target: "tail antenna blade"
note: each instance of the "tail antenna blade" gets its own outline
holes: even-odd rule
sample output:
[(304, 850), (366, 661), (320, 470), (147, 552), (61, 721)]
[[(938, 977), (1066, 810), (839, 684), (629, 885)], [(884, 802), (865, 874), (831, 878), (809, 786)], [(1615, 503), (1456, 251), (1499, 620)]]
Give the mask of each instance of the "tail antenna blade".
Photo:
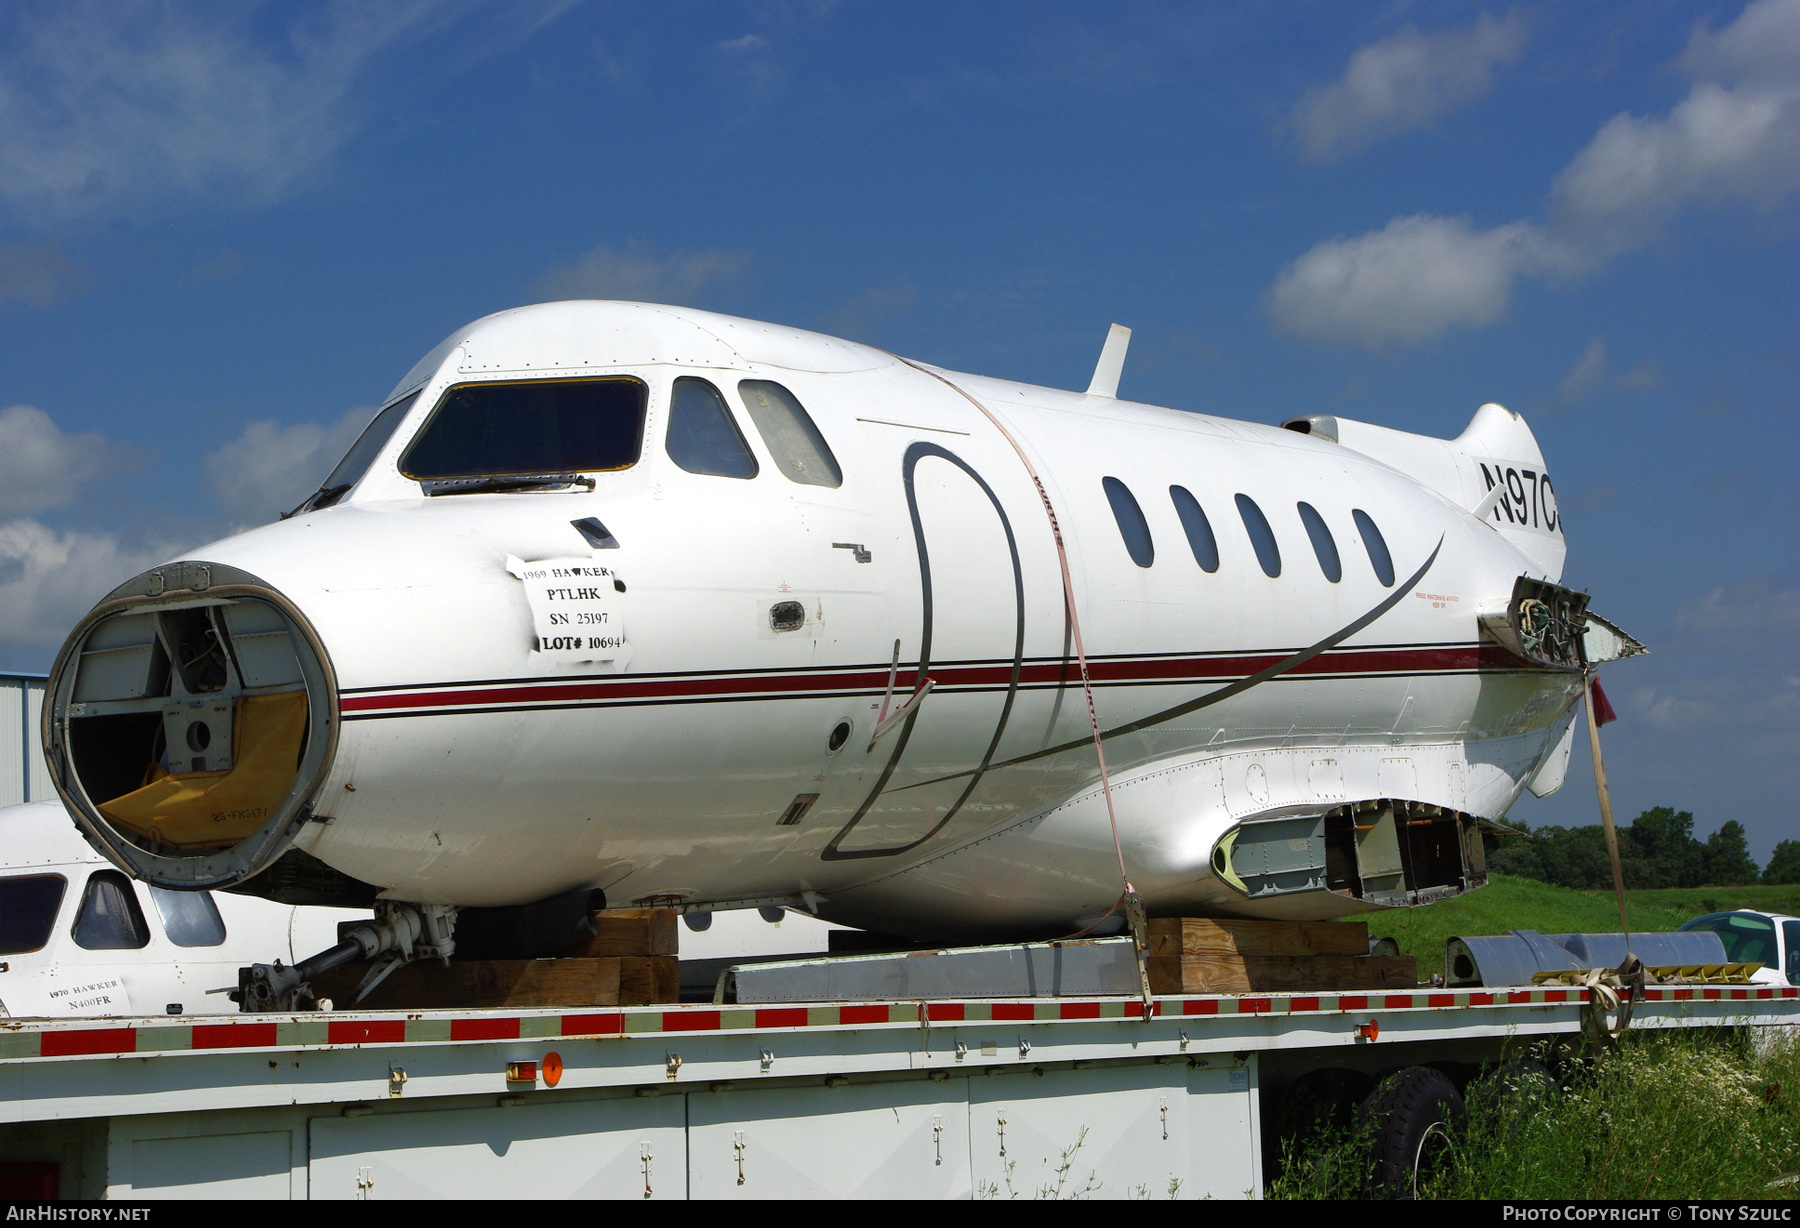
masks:
[(1132, 329), (1113, 322), (1110, 327), (1086, 395), (1113, 399), (1117, 397), (1117, 390), (1131, 335)]

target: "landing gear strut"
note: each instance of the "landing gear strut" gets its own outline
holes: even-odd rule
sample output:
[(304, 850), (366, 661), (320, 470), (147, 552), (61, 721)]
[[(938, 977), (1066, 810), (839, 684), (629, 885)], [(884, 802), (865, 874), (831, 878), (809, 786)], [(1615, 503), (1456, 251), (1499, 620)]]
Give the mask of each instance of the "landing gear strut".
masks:
[(238, 988), (230, 994), (244, 1013), (292, 1012), (316, 1009), (317, 1000), (310, 987), (310, 980), (340, 966), (366, 960), (376, 961), (358, 986), (354, 1001), (360, 1001), (399, 965), (413, 960), (436, 958), (447, 964), (456, 947), (453, 935), (458, 910), (451, 906), (377, 901), (375, 919), (352, 928), (337, 945), (289, 967), (278, 962), (240, 968)]

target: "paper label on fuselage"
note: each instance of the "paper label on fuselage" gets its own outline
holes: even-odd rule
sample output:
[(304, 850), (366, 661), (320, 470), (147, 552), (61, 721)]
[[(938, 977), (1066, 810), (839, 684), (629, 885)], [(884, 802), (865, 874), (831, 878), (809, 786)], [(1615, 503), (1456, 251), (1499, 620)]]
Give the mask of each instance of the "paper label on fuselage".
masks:
[(622, 586), (611, 568), (596, 564), (591, 558), (559, 558), (527, 562), (508, 556), (507, 570), (522, 582), (531, 612), (536, 642), (533, 659), (540, 662), (582, 663), (612, 661), (619, 664), (628, 654), (621, 610)]

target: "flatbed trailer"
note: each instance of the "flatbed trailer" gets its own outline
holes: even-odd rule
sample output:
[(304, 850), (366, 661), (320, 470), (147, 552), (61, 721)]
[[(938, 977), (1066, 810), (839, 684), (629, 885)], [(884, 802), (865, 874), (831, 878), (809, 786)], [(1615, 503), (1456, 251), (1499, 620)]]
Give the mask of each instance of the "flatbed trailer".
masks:
[[(12, 1192), (87, 1198), (683, 1198), (1256, 1197), (1265, 1183), (1264, 1107), (1298, 1076), (1332, 1066), (1374, 1075), (1409, 1066), (1489, 1063), (1533, 1040), (1573, 1040), (1600, 1007), (1587, 988), (1174, 996), (1157, 999), (1147, 1022), (1142, 1001), (1118, 997), (751, 1006), (680, 1005), (572, 1010), (349, 1012), (205, 1019), (0, 1020), (0, 1160)], [(1650, 986), (1630, 1018), (1633, 1029), (1800, 1024), (1800, 988)]]

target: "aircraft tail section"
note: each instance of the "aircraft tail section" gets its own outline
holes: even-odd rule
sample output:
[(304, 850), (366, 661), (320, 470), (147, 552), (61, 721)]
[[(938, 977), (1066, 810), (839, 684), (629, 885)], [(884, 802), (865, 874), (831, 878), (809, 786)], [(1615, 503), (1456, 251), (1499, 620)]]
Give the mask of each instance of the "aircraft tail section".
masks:
[(1556, 496), (1537, 441), (1523, 417), (1491, 402), (1480, 406), (1466, 429), (1456, 439), (1439, 439), (1330, 415), (1309, 415), (1282, 423), (1289, 430), (1321, 437), (1380, 461), (1436, 491), (1449, 502), (1480, 517), (1518, 549), (1547, 580), (1559, 580), (1567, 551)]

